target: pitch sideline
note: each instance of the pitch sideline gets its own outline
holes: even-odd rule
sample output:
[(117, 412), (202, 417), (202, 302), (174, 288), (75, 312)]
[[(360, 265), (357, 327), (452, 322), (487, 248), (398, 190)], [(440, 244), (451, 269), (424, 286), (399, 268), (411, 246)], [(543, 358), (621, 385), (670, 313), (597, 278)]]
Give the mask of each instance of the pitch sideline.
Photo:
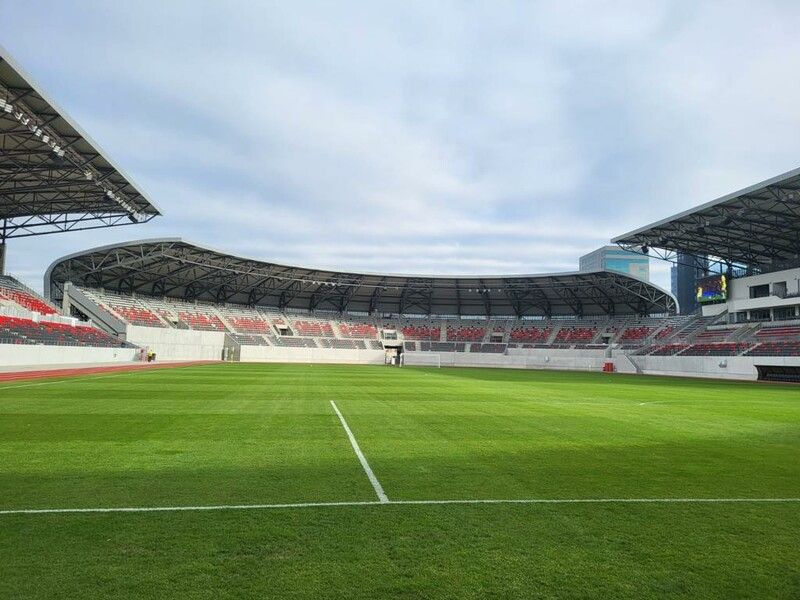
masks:
[(572, 499), (461, 499), (425, 500), (389, 500), (289, 503), (214, 505), (146, 507), (106, 507), (72, 508), (9, 509), (0, 510), (0, 515), (79, 514), (104, 513), (196, 512), (250, 510), (289, 509), (382, 506), (421, 506), (464, 505), (568, 505), (585, 504), (589, 505), (610, 504), (743, 504), (750, 503), (759, 504), (800, 503), (800, 498), (576, 498)]

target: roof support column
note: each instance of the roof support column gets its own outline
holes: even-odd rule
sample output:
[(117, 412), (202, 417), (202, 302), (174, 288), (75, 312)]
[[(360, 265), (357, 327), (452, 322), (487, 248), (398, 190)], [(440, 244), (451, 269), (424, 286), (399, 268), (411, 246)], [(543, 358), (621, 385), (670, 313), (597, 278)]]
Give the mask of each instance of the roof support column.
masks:
[(7, 240), (7, 228), (8, 224), (5, 218), (2, 223), (2, 231), (0, 231), (0, 275), (5, 275), (6, 242)]

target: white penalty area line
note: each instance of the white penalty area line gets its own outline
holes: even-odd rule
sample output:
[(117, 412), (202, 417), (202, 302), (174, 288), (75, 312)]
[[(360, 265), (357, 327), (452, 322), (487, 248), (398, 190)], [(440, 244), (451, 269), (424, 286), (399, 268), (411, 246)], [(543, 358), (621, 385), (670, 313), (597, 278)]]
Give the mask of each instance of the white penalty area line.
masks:
[(389, 499), (359, 446), (359, 445), (347, 423), (344, 417), (333, 400), (330, 400), (330, 404), (338, 417), (346, 433), (355, 453), (363, 468), (378, 498), (380, 503), (388, 503)]
[(800, 503), (800, 498), (579, 498), (575, 499), (476, 499), (460, 500), (456, 499), (432, 500), (389, 500), (291, 503), (183, 506), (141, 507), (56, 508), (34, 509), (12, 509), (0, 510), (0, 515), (49, 514), (118, 513), (185, 512), (256, 510), (380, 506), (412, 506), (471, 505), (527, 505), (634, 504), (761, 504)]

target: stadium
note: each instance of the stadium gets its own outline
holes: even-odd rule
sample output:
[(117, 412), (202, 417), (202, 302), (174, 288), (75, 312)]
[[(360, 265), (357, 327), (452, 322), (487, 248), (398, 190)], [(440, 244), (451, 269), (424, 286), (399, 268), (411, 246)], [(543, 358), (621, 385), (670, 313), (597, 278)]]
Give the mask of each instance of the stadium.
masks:
[(2, 597), (595, 597), (797, 597), (800, 592), (800, 403), (800, 169), (784, 174), (609, 240), (628, 252), (704, 269), (696, 284), (697, 311), (686, 312), (672, 293), (635, 275), (607, 269), (535, 274), (437, 275), (335, 271), (237, 256), (181, 237), (125, 240), (53, 258), (39, 294), (2, 268), (14, 239), (135, 225), (161, 217), (162, 209), (0, 48), (0, 482), (0, 540)]

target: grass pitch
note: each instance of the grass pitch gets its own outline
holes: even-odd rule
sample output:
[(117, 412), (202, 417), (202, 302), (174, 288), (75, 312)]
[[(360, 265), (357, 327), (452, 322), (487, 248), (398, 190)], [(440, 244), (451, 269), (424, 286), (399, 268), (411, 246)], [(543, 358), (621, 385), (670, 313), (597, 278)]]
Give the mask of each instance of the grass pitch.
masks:
[(0, 510), (127, 507), (195, 507), (268, 504), (377, 502), (376, 494), (330, 402), (335, 401), (390, 501), (423, 501), (415, 504), (381, 504), (202, 511), (0, 514), (0, 598), (293, 598), (720, 597), (800, 598), (800, 502), (435, 504), (443, 500), (729, 499), (800, 499), (800, 389), (786, 386), (535, 371), (287, 365), (210, 365), (0, 386)]

